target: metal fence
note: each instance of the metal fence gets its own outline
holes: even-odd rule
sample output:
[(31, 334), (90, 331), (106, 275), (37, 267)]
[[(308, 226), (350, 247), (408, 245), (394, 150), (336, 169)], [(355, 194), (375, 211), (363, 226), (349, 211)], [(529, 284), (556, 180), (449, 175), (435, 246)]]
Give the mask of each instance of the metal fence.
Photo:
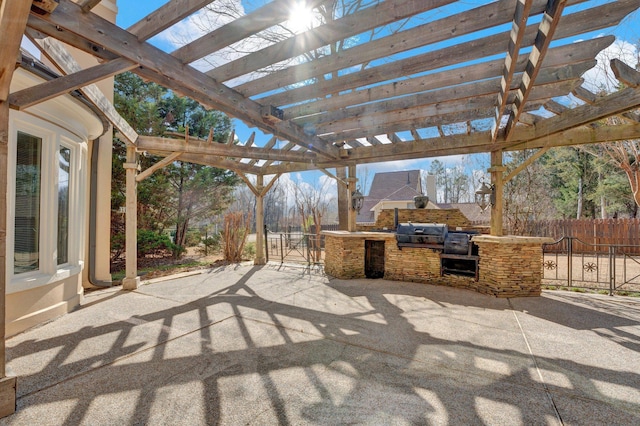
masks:
[(543, 245), (543, 284), (563, 286), (571, 288), (580, 288), (600, 291), (609, 295), (631, 293), (640, 293), (640, 265), (639, 246), (635, 245), (605, 244), (593, 244), (587, 243), (575, 237), (564, 237), (555, 242)]
[(324, 262), (324, 235), (313, 234), (297, 232), (272, 233), (267, 230), (265, 233), (265, 246), (266, 260), (295, 263), (305, 263), (308, 265), (322, 265)]

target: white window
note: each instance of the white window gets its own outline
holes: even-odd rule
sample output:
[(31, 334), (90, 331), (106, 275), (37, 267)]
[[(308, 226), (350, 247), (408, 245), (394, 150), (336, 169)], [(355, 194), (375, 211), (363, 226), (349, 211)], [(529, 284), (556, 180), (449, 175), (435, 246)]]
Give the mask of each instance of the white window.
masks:
[(40, 241), (41, 183), (42, 169), (41, 165), (42, 149), (42, 139), (19, 131), (17, 135), (15, 193), (14, 260), (13, 273), (17, 274), (40, 270)]
[(77, 136), (51, 123), (27, 116), (10, 120), (10, 137), (8, 165), (9, 182), (16, 182), (8, 187), (8, 199), (12, 201), (8, 210), (8, 226), (15, 231), (7, 234), (7, 265), (8, 281), (7, 292), (11, 293), (55, 282), (81, 272), (84, 246), (84, 190), (86, 154), (86, 143)]
[(57, 266), (69, 263), (69, 248), (70, 204), (71, 173), (72, 157), (72, 152), (71, 148), (64, 146), (60, 146), (58, 153), (58, 206), (57, 229)]

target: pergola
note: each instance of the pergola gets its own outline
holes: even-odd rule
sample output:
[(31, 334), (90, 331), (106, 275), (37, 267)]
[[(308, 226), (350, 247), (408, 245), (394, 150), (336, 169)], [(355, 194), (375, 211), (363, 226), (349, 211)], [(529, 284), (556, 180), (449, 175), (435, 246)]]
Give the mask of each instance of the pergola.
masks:
[[(357, 164), (482, 152), (491, 152), (491, 182), (495, 188), (495, 202), (492, 208), (492, 235), (502, 235), (502, 184), (514, 175), (504, 176), (503, 151), (539, 148), (538, 156), (550, 147), (640, 138), (640, 119), (630, 111), (640, 106), (640, 73), (616, 60), (610, 65), (627, 88), (610, 95), (598, 96), (582, 87), (582, 74), (596, 65), (595, 55), (614, 42), (614, 36), (591, 36), (595, 32), (612, 27), (640, 7), (638, 0), (591, 2), (580, 0), (500, 0), (473, 8), (463, 2), (448, 0), (381, 0), (301, 33), (296, 33), (220, 66), (203, 70), (192, 63), (289, 20), (294, 0), (275, 0), (169, 53), (150, 44), (149, 39), (207, 6), (214, 0), (171, 0), (129, 28), (120, 28), (91, 12), (101, 0), (0, 0), (0, 169), (6, 170), (8, 108), (22, 109), (74, 90), (81, 90), (105, 115), (129, 145), (127, 164), (127, 212), (136, 211), (136, 182), (177, 159), (233, 170), (242, 176), (257, 197), (258, 240), (262, 239), (262, 199), (269, 187), (263, 177), (296, 171), (321, 170), (339, 179), (342, 204), (354, 189)], [(274, 136), (260, 147), (252, 137), (240, 144), (211, 142), (187, 137), (176, 139), (138, 136), (92, 84), (127, 70)], [(8, 93), (23, 33), (40, 47), (44, 55), (66, 75), (20, 92)], [(67, 44), (97, 57), (101, 64), (83, 70), (64, 49)], [(166, 158), (139, 175), (136, 156), (143, 150)], [(135, 253), (136, 214), (127, 215), (127, 251)], [(136, 255), (128, 256), (125, 286), (136, 287)], [(1, 265), (4, 269), (5, 208), (0, 209)], [(592, 126), (593, 122), (617, 114), (624, 124)], [(325, 7), (333, 0), (306, 0), (307, 7)], [(557, 99), (570, 94), (581, 101), (568, 105)], [(7, 183), (5, 173), (0, 178), (0, 196), (5, 197)], [(348, 208), (350, 229), (355, 229), (355, 214)], [(262, 244), (258, 244), (257, 262), (263, 261)], [(400, 31), (384, 30), (395, 23)], [(571, 42), (584, 34), (583, 41)]]

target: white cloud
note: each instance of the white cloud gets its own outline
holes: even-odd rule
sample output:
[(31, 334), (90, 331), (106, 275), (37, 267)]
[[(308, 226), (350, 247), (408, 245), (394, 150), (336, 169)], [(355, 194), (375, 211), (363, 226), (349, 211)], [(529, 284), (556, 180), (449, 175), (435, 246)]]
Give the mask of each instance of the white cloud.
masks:
[(620, 60), (633, 68), (637, 65), (639, 58), (638, 48), (631, 43), (624, 40), (617, 39), (613, 44), (602, 51), (596, 57), (598, 62), (596, 66), (582, 75), (585, 80), (583, 87), (595, 93), (597, 93), (603, 90), (609, 93), (616, 91), (619, 83), (615, 77), (609, 65), (611, 60), (615, 58)]

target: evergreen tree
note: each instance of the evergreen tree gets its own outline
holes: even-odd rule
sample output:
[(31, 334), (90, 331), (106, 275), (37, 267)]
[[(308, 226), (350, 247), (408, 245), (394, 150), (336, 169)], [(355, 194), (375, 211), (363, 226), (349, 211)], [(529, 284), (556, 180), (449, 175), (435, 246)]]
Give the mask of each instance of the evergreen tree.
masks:
[[(177, 161), (157, 172), (138, 184), (138, 228), (161, 232), (171, 226), (175, 226), (175, 241), (177, 248), (173, 255), (178, 255), (185, 247), (188, 227), (195, 221), (213, 217), (218, 214), (228, 206), (234, 186), (240, 181), (233, 172), (208, 166)], [(187, 132), (192, 137), (207, 138), (212, 128), (214, 142), (226, 142), (232, 130), (231, 121), (227, 116), (217, 111), (207, 111), (195, 101), (179, 96), (153, 83), (146, 83), (132, 73), (125, 73), (115, 77), (115, 106), (120, 113), (139, 134), (161, 136), (174, 132), (183, 135)], [(122, 165), (126, 157), (126, 145), (116, 138), (114, 142), (113, 163), (112, 202), (115, 209), (125, 204), (125, 175)], [(143, 170), (157, 162), (160, 158), (150, 155), (144, 155), (139, 159)], [(122, 224), (114, 223), (114, 231), (123, 228)], [(114, 216), (114, 222), (118, 222), (118, 218)]]

